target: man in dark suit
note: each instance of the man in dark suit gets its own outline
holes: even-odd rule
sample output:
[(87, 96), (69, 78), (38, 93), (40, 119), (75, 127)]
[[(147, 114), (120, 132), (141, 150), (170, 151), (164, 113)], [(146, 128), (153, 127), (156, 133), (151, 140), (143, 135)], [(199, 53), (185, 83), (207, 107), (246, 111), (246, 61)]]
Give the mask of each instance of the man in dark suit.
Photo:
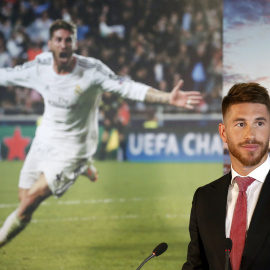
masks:
[[(231, 171), (217, 180), (198, 189), (195, 193), (193, 200), (189, 228), (191, 240), (188, 247), (187, 260), (183, 266), (182, 270), (195, 269), (209, 269), (214, 270), (225, 269), (225, 238), (231, 238), (233, 242), (229, 267), (235, 270), (270, 270), (270, 161), (268, 153), (270, 134), (270, 100), (267, 90), (263, 87), (256, 83), (241, 83), (233, 86), (224, 98), (222, 102), (223, 123), (219, 124), (219, 131), (222, 141), (227, 144), (231, 160)], [(245, 183), (246, 190), (242, 190), (241, 183)]]

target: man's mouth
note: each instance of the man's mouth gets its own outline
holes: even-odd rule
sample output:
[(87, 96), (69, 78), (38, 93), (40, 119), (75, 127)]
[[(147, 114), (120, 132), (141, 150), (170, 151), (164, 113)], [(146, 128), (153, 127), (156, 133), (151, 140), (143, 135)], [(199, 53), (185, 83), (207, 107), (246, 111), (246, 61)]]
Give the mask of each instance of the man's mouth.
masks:
[(61, 52), (59, 56), (61, 57), (59, 58), (67, 58), (68, 57), (68, 53), (66, 52)]
[(252, 143), (247, 143), (242, 145), (242, 147), (248, 151), (255, 151), (259, 148), (260, 144), (259, 143), (255, 143), (256, 142)]

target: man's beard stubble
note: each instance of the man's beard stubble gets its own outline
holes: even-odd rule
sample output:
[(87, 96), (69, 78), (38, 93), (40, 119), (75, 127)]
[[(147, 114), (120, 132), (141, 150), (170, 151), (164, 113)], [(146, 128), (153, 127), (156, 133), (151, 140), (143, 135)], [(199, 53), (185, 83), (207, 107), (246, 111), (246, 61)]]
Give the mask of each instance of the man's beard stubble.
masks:
[(240, 151), (233, 145), (228, 142), (227, 143), (230, 154), (236, 158), (242, 164), (247, 167), (251, 167), (256, 165), (260, 163), (262, 159), (268, 151), (269, 145), (268, 143), (265, 144), (261, 142), (255, 141), (249, 141), (247, 142), (237, 144), (239, 145), (237, 146), (242, 147), (242, 145), (255, 144), (259, 145), (262, 149), (257, 157), (253, 158), (251, 158), (255, 156), (255, 154), (254, 152), (250, 152), (248, 157), (247, 158), (241, 155)]

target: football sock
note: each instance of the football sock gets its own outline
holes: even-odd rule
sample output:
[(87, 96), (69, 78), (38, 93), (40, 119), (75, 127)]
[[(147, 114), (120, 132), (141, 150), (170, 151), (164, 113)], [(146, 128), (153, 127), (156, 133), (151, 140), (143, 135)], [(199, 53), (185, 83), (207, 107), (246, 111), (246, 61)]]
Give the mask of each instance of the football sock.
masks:
[(23, 222), (18, 218), (17, 214), (17, 210), (16, 210), (10, 214), (6, 219), (3, 225), (0, 230), (0, 247), (3, 246), (18, 234), (24, 229), (29, 222)]

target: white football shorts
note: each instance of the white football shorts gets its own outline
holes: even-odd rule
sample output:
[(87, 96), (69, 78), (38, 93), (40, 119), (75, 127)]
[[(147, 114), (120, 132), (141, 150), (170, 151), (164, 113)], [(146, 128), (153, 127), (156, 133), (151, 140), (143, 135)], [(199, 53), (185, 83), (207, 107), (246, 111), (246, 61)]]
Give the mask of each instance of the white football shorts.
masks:
[(76, 180), (78, 176), (82, 174), (87, 170), (90, 163), (91, 163), (91, 159), (81, 158), (76, 158), (69, 156), (68, 149), (58, 149), (60, 148), (43, 142), (39, 142), (34, 139), (25, 161), (22, 169), (20, 174), (19, 185), (20, 188), (29, 189), (33, 186), (34, 183), (38, 180), (42, 173), (44, 173), (47, 182), (50, 189), (55, 197), (59, 197), (65, 193), (69, 188)]

